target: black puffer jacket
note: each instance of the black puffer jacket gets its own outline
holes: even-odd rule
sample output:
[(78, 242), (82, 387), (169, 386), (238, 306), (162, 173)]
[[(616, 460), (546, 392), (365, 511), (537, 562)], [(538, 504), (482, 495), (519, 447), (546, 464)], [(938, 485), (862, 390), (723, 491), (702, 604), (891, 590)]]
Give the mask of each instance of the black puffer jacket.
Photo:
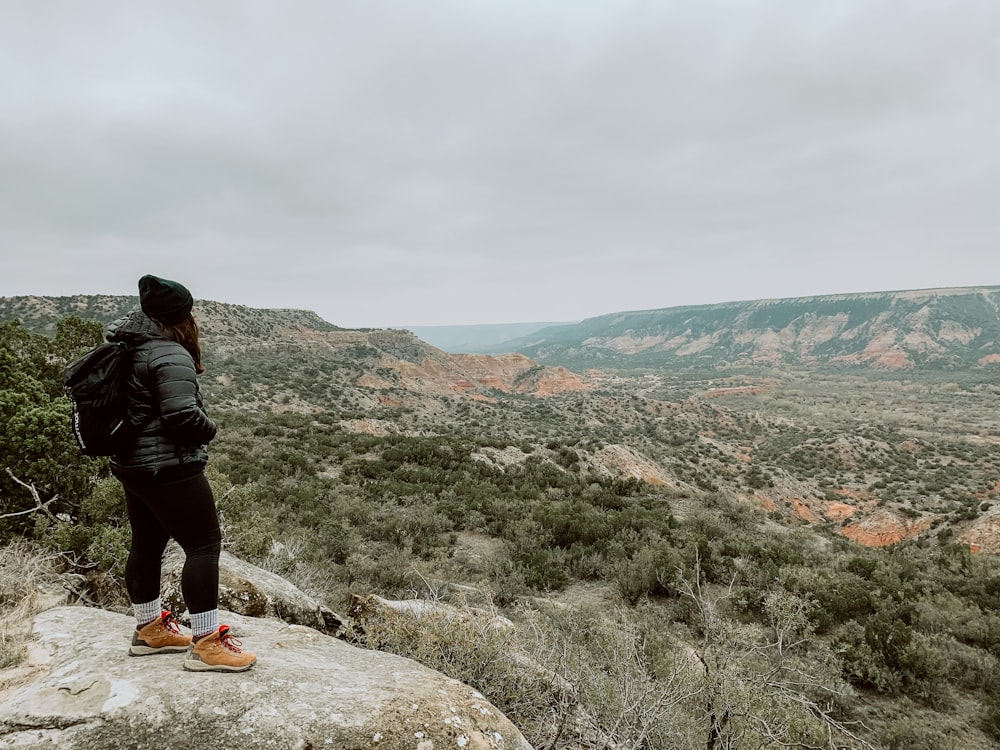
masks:
[(112, 470), (119, 475), (151, 475), (176, 473), (180, 466), (193, 471), (206, 464), (208, 456), (206, 446), (216, 435), (216, 425), (206, 414), (197, 380), (193, 358), (181, 344), (167, 338), (159, 326), (139, 309), (135, 308), (124, 317), (111, 324), (104, 335), (108, 341), (125, 343), (133, 348), (133, 368), (129, 383), (128, 419), (131, 424), (141, 427), (133, 449), (111, 457)]

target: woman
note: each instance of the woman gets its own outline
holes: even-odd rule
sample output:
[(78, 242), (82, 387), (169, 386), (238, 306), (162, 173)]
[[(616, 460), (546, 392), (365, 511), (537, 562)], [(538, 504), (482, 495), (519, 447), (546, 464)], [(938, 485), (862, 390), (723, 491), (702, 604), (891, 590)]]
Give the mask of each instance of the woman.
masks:
[[(140, 306), (107, 328), (106, 339), (133, 347), (133, 369), (128, 383), (129, 397), (128, 419), (138, 435), (131, 449), (111, 457), (111, 470), (124, 487), (133, 540), (125, 569), (126, 585), (137, 623), (129, 654), (138, 655), (187, 651), (184, 668), (195, 671), (244, 671), (255, 664), (255, 654), (243, 650), (226, 625), (218, 625), (218, 593), (221, 534), (213, 493), (203, 471), (208, 458), (206, 446), (216, 436), (216, 426), (205, 412), (196, 376), (203, 372), (197, 325), (191, 314), (194, 298), (182, 284), (146, 274), (139, 280)], [(186, 553), (180, 587), (191, 618), (192, 637), (182, 634), (172, 613), (162, 609), (160, 597), (161, 559), (169, 538), (173, 537)]]

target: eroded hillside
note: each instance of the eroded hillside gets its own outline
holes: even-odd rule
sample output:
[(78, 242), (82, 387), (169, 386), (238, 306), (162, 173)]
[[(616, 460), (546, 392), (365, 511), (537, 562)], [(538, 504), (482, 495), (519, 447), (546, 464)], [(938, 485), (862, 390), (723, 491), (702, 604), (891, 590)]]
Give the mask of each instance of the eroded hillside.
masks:
[(743, 365), (835, 366), (844, 369), (862, 368), (879, 370), (971, 368), (993, 367), (1000, 359), (1000, 287), (976, 287), (920, 290), (750, 301), (616, 313), (586, 320), (578, 324), (549, 328), (503, 345), (546, 363), (581, 368), (589, 366), (708, 367)]
[[(884, 546), (908, 539), (963, 543), (975, 551), (1000, 554), (1000, 463), (994, 457), (1000, 426), (991, 416), (1000, 412), (1000, 395), (985, 371), (975, 368), (961, 374), (899, 380), (801, 368), (731, 376), (592, 369), (577, 373), (560, 366), (544, 366), (521, 354), (450, 354), (429, 345), (405, 330), (341, 329), (305, 311), (256, 309), (207, 301), (196, 304), (209, 369), (203, 384), (213, 409), (273, 413), (327, 414), (351, 429), (385, 435), (444, 435), (469, 428), (493, 439), (509, 464), (532, 456), (566, 470), (668, 487), (694, 501), (717, 492), (784, 523), (822, 528), (867, 545)], [(17, 317), (36, 330), (50, 332), (61, 315), (72, 314), (105, 322), (134, 306), (134, 298), (92, 296), (71, 298), (22, 297), (0, 299), (0, 317)], [(811, 313), (813, 324), (797, 328), (799, 345), (808, 333), (814, 348), (850, 324), (873, 332), (886, 318), (886, 299), (875, 294), (864, 301), (875, 315), (862, 320), (856, 310), (835, 327), (819, 323), (823, 309)], [(888, 306), (908, 309), (906, 315), (932, 325), (926, 294), (893, 295)], [(769, 302), (764, 311), (744, 308), (738, 317), (748, 323), (764, 314), (771, 325), (791, 308)], [(954, 325), (938, 325), (938, 337), (972, 346), (978, 338)], [(786, 315), (786, 328), (800, 326), (800, 317)], [(783, 337), (755, 337), (758, 348)], [(977, 299), (989, 300), (993, 290), (978, 290)], [(938, 298), (966, 300), (968, 293)]]
[[(279, 409), (324, 409), (324, 399), (349, 392), (347, 401), (362, 407), (376, 403), (401, 403), (427, 396), (440, 397), (457, 394), (493, 401), (497, 394), (513, 392), (544, 396), (589, 388), (584, 381), (565, 368), (541, 366), (522, 354), (496, 355), (450, 354), (425, 343), (408, 331), (379, 329), (344, 329), (326, 322), (310, 311), (283, 309), (259, 309), (210, 301), (197, 301), (193, 311), (199, 323), (207, 361), (217, 364), (215, 382), (224, 390), (220, 395), (226, 405), (269, 405)], [(57, 320), (70, 314), (106, 324), (138, 304), (135, 297), (84, 295), (58, 298), (33, 296), (0, 298), (0, 321), (18, 319), (30, 330), (52, 334)], [(308, 394), (294, 384), (302, 379), (299, 371), (326, 373), (327, 384)]]

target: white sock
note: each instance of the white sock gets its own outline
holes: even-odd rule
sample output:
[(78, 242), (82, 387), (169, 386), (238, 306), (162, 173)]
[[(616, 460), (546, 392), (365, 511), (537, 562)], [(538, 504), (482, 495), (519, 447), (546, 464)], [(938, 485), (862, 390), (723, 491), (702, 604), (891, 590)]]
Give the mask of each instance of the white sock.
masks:
[(190, 625), (193, 637), (198, 638), (212, 633), (219, 629), (218, 614), (218, 610), (215, 609), (204, 612), (190, 614)]
[(139, 604), (133, 602), (133, 609), (138, 628), (159, 618), (162, 611), (161, 599), (158, 598), (150, 602)]

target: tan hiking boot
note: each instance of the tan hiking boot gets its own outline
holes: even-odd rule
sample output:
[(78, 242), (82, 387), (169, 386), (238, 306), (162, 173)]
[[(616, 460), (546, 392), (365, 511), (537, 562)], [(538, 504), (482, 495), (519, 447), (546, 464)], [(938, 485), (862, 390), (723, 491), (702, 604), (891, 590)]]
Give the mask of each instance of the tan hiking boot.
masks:
[(228, 625), (221, 625), (217, 631), (194, 642), (188, 650), (186, 659), (183, 665), (185, 669), (193, 671), (230, 671), (235, 672), (249, 670), (256, 663), (256, 654), (240, 649), (242, 643), (232, 635)]
[(133, 656), (138, 656), (162, 653), (175, 653), (185, 651), (192, 643), (191, 636), (182, 634), (175, 617), (170, 611), (163, 610), (159, 618), (134, 631), (129, 653)]

